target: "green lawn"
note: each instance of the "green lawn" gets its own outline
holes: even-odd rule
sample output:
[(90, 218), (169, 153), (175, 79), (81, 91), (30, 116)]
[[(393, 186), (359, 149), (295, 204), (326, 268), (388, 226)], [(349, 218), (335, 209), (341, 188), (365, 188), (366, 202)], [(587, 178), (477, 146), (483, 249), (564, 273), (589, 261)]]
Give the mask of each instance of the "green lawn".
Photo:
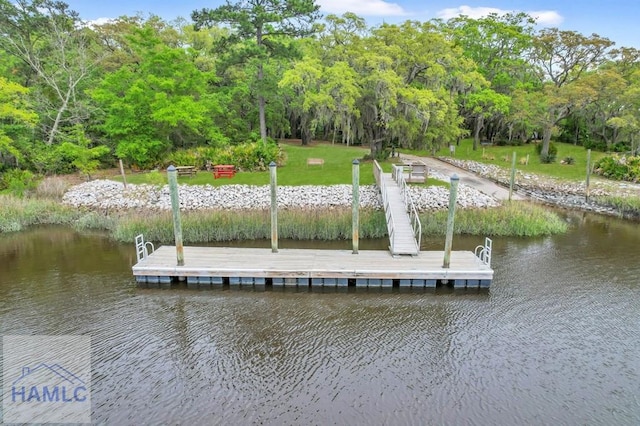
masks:
[[(356, 159), (360, 160), (368, 153), (367, 149), (359, 147), (349, 147), (337, 144), (315, 143), (310, 146), (302, 146), (283, 143), (282, 147), (286, 154), (285, 164), (277, 168), (277, 179), (278, 185), (294, 186), (303, 185), (321, 185), (350, 184), (352, 180), (352, 162)], [(193, 177), (179, 177), (179, 183), (199, 185), (209, 184), (216, 186), (232, 184), (263, 185), (268, 185), (270, 180), (270, 171), (258, 172), (239, 172), (232, 178), (222, 178), (214, 179), (212, 172), (200, 171)], [(373, 163), (369, 161), (360, 161), (360, 185), (374, 184), (374, 179), (372, 169)], [(150, 182), (149, 173), (127, 174), (127, 182), (135, 184)], [(323, 166), (317, 165), (307, 166), (307, 158), (320, 158), (324, 160)]]
[[(570, 180), (584, 180), (586, 173), (586, 165), (587, 151), (584, 147), (554, 142), (558, 149), (556, 162), (551, 164), (541, 164), (533, 143), (520, 146), (494, 146), (480, 147), (475, 152), (472, 148), (472, 139), (464, 139), (456, 149), (454, 157), (459, 159), (476, 161), (489, 164), (493, 164), (507, 169), (511, 169), (512, 154), (516, 151), (516, 170), (555, 177)], [(592, 151), (591, 156), (592, 164), (600, 158), (607, 155), (601, 152)], [(438, 156), (451, 157), (448, 146), (437, 152)], [(575, 162), (571, 165), (560, 163), (565, 157), (572, 157)], [(525, 158), (529, 155), (528, 165), (520, 164), (521, 159)], [(427, 155), (423, 152), (412, 152), (418, 155)]]

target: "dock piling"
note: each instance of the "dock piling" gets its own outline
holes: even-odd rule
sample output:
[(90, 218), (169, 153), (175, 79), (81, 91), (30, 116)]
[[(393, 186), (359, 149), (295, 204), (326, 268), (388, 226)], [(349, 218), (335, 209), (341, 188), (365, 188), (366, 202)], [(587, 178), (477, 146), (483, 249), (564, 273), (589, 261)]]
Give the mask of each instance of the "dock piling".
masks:
[(272, 161), (269, 165), (270, 171), (270, 181), (271, 203), (271, 245), (273, 254), (278, 252), (278, 236), (277, 213), (277, 170), (276, 163)]
[(450, 269), (450, 259), (451, 255), (453, 234), (454, 226), (454, 220), (456, 203), (457, 197), (457, 190), (459, 182), (459, 178), (455, 173), (450, 179), (451, 185), (450, 189), (449, 206), (446, 235), (444, 258), (443, 264), (443, 268)]
[(359, 246), (359, 174), (359, 161), (355, 159), (352, 164), (352, 179), (353, 185), (352, 194), (352, 254), (358, 254)]
[(170, 165), (167, 170), (168, 179), (171, 201), (173, 216), (174, 234), (175, 238), (177, 262), (177, 266), (184, 266), (184, 253), (182, 233), (178, 188), (177, 179), (177, 169), (172, 165)]

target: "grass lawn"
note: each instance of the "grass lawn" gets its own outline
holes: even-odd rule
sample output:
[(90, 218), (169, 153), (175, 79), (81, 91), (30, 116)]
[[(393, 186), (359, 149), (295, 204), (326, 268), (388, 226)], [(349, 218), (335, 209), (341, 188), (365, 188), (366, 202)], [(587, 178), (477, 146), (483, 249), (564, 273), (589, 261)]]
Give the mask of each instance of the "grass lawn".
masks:
[[(340, 144), (314, 143), (309, 146), (302, 146), (291, 143), (281, 143), (282, 147), (286, 154), (286, 162), (277, 169), (277, 181), (280, 186), (352, 184), (352, 162), (356, 159), (360, 160), (368, 153), (368, 149), (360, 147), (348, 147)], [(239, 172), (232, 178), (222, 178), (214, 179), (212, 172), (200, 171), (193, 177), (179, 177), (179, 183), (199, 185), (209, 184), (215, 186), (234, 184), (259, 185), (268, 185), (270, 181), (270, 173), (268, 170), (259, 172)], [(373, 170), (372, 172), (373, 163), (369, 161), (360, 161), (360, 185), (369, 185), (374, 183)], [(127, 182), (135, 184), (150, 182), (149, 173), (127, 174)], [(307, 158), (319, 158), (324, 160), (324, 165), (307, 165)]]
[[(541, 164), (533, 143), (520, 146), (492, 146), (480, 147), (475, 152), (472, 148), (472, 139), (463, 139), (456, 148), (454, 157), (463, 160), (471, 160), (483, 163), (492, 164), (510, 170), (513, 152), (516, 152), (516, 169), (521, 171), (550, 176), (570, 180), (584, 180), (586, 173), (586, 165), (587, 151), (584, 147), (555, 142), (558, 151), (555, 164)], [(591, 150), (591, 164), (607, 154)], [(437, 156), (451, 157), (448, 146), (437, 152)], [(565, 157), (572, 157), (575, 162), (570, 165), (560, 163)], [(529, 155), (528, 165), (520, 164), (521, 159), (525, 158)], [(417, 155), (425, 155), (424, 152), (411, 152)]]

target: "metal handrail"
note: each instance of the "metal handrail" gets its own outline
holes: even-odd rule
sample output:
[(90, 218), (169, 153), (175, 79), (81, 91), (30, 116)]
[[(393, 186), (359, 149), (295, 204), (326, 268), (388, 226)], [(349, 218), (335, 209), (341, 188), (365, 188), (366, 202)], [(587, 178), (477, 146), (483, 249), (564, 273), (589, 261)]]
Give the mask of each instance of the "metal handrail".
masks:
[(382, 174), (382, 169), (378, 162), (374, 159), (374, 176), (377, 184), (380, 189), (383, 202), (383, 207), (385, 211), (385, 214), (390, 243), (391, 252), (395, 254), (395, 225), (393, 217), (392, 210), (390, 207), (388, 199), (387, 189), (381, 176)]
[(474, 253), (477, 258), (483, 263), (490, 267), (491, 266), (492, 252), (492, 240), (486, 236), (484, 246), (480, 245), (476, 247)]
[(140, 234), (135, 237), (136, 250), (137, 260), (138, 262), (142, 260), (147, 258), (149, 254), (149, 247), (151, 248), (151, 252), (155, 251), (155, 248), (152, 242), (145, 242), (144, 239), (143, 234)]
[(413, 231), (414, 237), (417, 243), (418, 251), (420, 251), (421, 241), (421, 222), (419, 218), (418, 212), (412, 200), (406, 180), (403, 173), (404, 169), (402, 166), (393, 165), (393, 171), (392, 175), (394, 179), (399, 186), (402, 194), (405, 207), (409, 215)]

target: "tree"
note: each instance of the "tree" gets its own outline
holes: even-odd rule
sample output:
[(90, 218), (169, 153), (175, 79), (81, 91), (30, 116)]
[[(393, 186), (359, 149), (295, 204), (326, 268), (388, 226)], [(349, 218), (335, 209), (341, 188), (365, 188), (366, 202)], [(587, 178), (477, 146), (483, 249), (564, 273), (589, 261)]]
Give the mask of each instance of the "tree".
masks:
[(541, 154), (545, 156), (549, 154), (549, 146), (553, 128), (570, 113), (572, 107), (585, 101), (578, 90), (572, 90), (569, 86), (574, 82), (581, 78), (584, 73), (597, 67), (605, 60), (607, 51), (613, 44), (609, 39), (593, 34), (589, 37), (573, 31), (562, 31), (556, 28), (548, 28), (539, 32), (534, 39), (532, 59), (539, 68), (546, 93), (550, 99), (548, 103), (549, 107), (541, 121), (543, 125), (543, 144)]
[[(311, 25), (319, 16), (318, 12), (319, 7), (314, 0), (243, 0), (235, 3), (228, 2), (224, 5), (214, 9), (203, 9), (193, 12), (191, 16), (196, 28), (208, 27), (216, 23), (222, 23), (230, 25), (233, 31), (232, 35), (227, 38), (227, 42), (232, 44), (242, 40), (252, 39), (255, 43), (255, 48), (248, 46), (239, 54), (240, 61), (246, 61), (250, 58), (255, 58), (258, 64), (256, 77), (259, 85), (264, 77), (264, 65), (268, 58), (291, 54), (286, 45), (282, 41), (282, 37), (301, 37), (311, 34), (313, 30)], [(257, 98), (259, 112), (260, 134), (262, 139), (266, 144), (267, 130), (265, 110), (266, 106), (265, 95), (263, 88), (259, 87)]]
[(212, 72), (202, 72), (196, 65), (192, 57), (183, 48), (166, 46), (154, 21), (133, 29), (126, 39), (138, 61), (123, 66), (115, 72), (107, 74), (99, 86), (90, 92), (103, 111), (101, 129), (111, 139), (117, 142), (116, 155), (144, 168), (156, 165), (163, 153), (175, 147), (185, 147), (205, 143), (216, 143), (225, 139), (220, 130), (213, 122), (213, 117), (221, 111), (218, 98), (209, 92), (209, 83), (216, 79)]
[[(60, 1), (46, 0), (20, 0), (14, 1), (0, 0), (0, 47), (26, 64), (42, 86), (40, 104), (45, 107), (44, 115), (49, 119), (45, 122), (46, 132), (46, 144), (53, 145), (61, 124), (65, 121), (73, 122), (87, 117), (78, 114), (81, 110), (81, 84), (89, 77), (93, 67), (100, 59), (93, 50), (92, 35), (90, 30), (82, 25), (77, 13), (68, 9), (68, 5)], [(50, 108), (46, 105), (51, 102)]]
[(17, 162), (22, 156), (20, 145), (21, 140), (25, 138), (27, 133), (30, 133), (37, 121), (38, 117), (26, 99), (28, 89), (16, 83), (11, 82), (0, 76), (0, 157), (2, 163), (7, 163), (6, 159), (12, 157)]

